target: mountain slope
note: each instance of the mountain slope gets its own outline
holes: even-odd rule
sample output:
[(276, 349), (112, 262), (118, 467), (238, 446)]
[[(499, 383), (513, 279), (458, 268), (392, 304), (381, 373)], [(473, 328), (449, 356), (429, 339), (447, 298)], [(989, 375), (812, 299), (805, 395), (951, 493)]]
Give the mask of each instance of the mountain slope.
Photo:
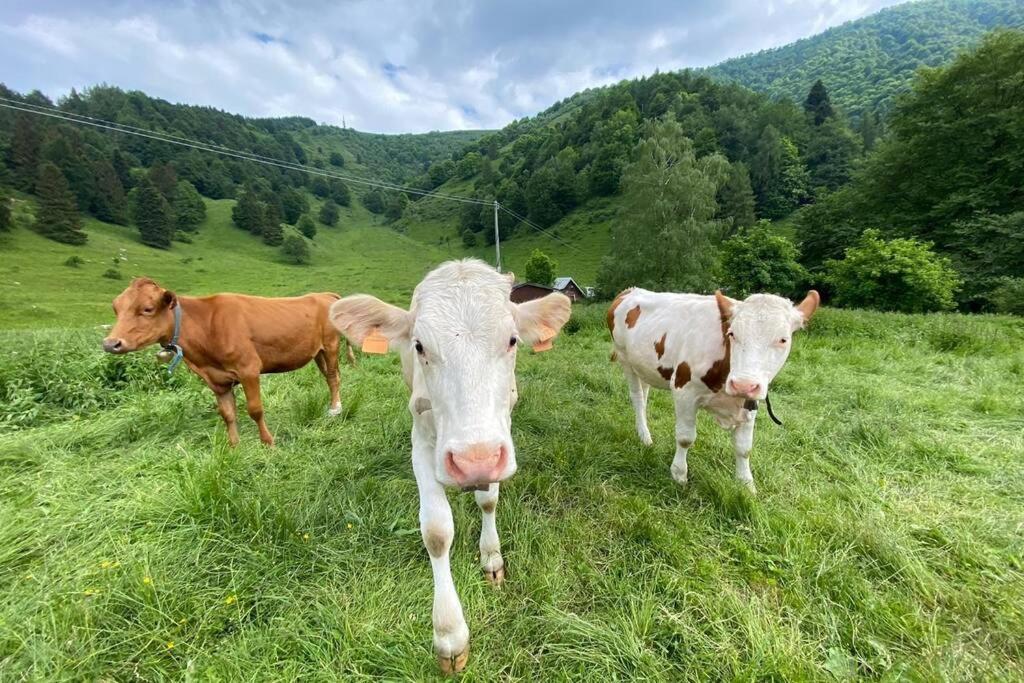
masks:
[(1024, 4), (1017, 0), (925, 0), (892, 7), (785, 46), (729, 60), (707, 70), (708, 75), (733, 81), (762, 92), (801, 102), (816, 79), (823, 80), (836, 103), (851, 113), (889, 108), (894, 97), (907, 89), (914, 72), (921, 66), (937, 66), (947, 62), (959, 52), (976, 44), (985, 33), (997, 27), (1024, 27)]

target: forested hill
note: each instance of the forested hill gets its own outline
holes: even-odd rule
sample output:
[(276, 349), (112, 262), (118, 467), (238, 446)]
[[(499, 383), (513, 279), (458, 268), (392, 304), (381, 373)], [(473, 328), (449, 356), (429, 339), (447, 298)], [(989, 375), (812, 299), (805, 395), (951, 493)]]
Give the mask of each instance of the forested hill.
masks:
[(1024, 3), (1019, 0), (921, 0), (886, 9), (868, 17), (841, 25), (815, 36), (781, 47), (729, 60), (707, 70), (713, 77), (733, 80), (758, 91), (802, 102), (810, 85), (820, 78), (826, 84), (834, 102), (849, 113), (889, 109), (895, 96), (908, 89), (914, 73), (921, 66), (938, 66), (948, 62), (959, 52), (977, 44), (985, 33), (997, 27), (1024, 27)]
[[(445, 158), (481, 136), (485, 131), (461, 131), (395, 135), (373, 134), (321, 124), (305, 117), (249, 118), (208, 107), (170, 103), (138, 91), (124, 91), (116, 87), (100, 86), (73, 93), (56, 104), (37, 92), (21, 95), (0, 84), (0, 97), (46, 107), (58, 107), (64, 111), (196, 141), (291, 162), (398, 183), (405, 182), (423, 172), (432, 162)], [(150, 166), (153, 160), (173, 162), (204, 195), (214, 198), (233, 196), (236, 187), (250, 178), (252, 165), (138, 138), (117, 137), (105, 132), (68, 126), (54, 120), (36, 120), (29, 140), (17, 140), (16, 123), (27, 116), (8, 110), (0, 110), (0, 152), (9, 158), (15, 145), (34, 146), (36, 136), (43, 145), (67, 131), (72, 146), (94, 161), (101, 157), (112, 159), (114, 149), (133, 155), (132, 165)]]

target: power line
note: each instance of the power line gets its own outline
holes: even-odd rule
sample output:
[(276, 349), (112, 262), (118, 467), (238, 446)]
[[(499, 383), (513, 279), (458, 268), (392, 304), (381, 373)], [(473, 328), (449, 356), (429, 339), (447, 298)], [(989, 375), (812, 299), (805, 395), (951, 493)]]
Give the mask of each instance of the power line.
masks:
[(489, 205), (493, 202), (481, 199), (435, 192), (379, 181), (362, 179), (257, 154), (237, 150), (220, 145), (193, 140), (179, 136), (158, 132), (56, 109), (43, 107), (0, 97), (0, 107), (62, 120), (69, 122), (145, 138), (168, 144), (172, 144), (290, 170), (298, 171), (367, 186), (408, 193), (426, 197), (433, 197), (480, 205)]
[[(115, 132), (144, 138), (257, 163), (329, 178), (366, 186), (413, 194), (423, 197), (431, 197), (484, 206), (494, 205), (495, 201), (423, 190), (381, 181), (369, 180), (328, 171), (293, 162), (285, 161), (250, 152), (240, 151), (221, 145), (199, 141), (169, 133), (162, 133), (139, 127), (105, 120), (59, 109), (0, 97), (0, 107)], [(499, 203), (498, 208), (535, 230), (579, 254), (583, 251)]]
[(561, 239), (550, 232), (514, 212), (503, 205), (499, 204), (498, 208), (504, 211), (525, 224), (542, 233), (554, 240), (560, 243), (579, 254), (583, 254), (584, 252), (573, 245)]

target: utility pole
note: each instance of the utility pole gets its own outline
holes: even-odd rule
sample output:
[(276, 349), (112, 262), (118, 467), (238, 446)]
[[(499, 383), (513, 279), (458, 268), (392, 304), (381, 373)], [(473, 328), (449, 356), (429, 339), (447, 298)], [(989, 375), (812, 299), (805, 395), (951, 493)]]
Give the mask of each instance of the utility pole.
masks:
[(500, 248), (499, 223), (499, 204), (496, 199), (494, 202), (494, 231), (496, 255), (496, 267), (498, 272), (502, 272)]

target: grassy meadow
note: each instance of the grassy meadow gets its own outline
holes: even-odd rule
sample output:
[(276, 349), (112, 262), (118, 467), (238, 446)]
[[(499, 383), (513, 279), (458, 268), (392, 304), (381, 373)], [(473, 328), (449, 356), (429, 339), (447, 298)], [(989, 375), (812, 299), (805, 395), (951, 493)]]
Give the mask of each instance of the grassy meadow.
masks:
[[(467, 680), (898, 679), (1024, 678), (1024, 493), (1023, 323), (1019, 320), (952, 315), (920, 317), (824, 310), (796, 341), (794, 353), (772, 389), (784, 429), (760, 417), (752, 463), (759, 491), (755, 498), (733, 482), (729, 436), (703, 415), (686, 489), (668, 477), (674, 436), (668, 394), (652, 391), (652, 448), (636, 439), (624, 381), (609, 358), (601, 306), (582, 306), (551, 353), (521, 355), (514, 431), (521, 471), (503, 487), (498, 517), (509, 578), (501, 591), (491, 590), (476, 566), (479, 513), (471, 496), (451, 493), (457, 531), (451, 562), (472, 634)], [(231, 451), (209, 392), (186, 371), (167, 379), (150, 352), (115, 358), (98, 353), (99, 329), (8, 332), (0, 335), (0, 427), (0, 667), (5, 680), (330, 680), (340, 678), (429, 679), (437, 675), (431, 648), (431, 570), (417, 530), (417, 496), (409, 460), (407, 398), (395, 357), (366, 357), (342, 370), (344, 415), (326, 418), (327, 392), (315, 368), (265, 379), (264, 400), (278, 447), (263, 448), (250, 421), (242, 419), (242, 445)]]

